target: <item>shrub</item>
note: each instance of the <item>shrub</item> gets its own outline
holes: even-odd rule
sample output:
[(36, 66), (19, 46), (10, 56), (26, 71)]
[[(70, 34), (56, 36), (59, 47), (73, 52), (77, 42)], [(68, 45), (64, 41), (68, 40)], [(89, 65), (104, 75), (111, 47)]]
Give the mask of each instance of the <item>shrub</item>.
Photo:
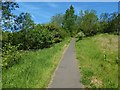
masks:
[(38, 24), (39, 25), (34, 26), (34, 29), (25, 30), (21, 30), (16, 32), (9, 33), (11, 32), (3, 32), (3, 37), (2, 44), (3, 42), (3, 47), (5, 47), (5, 43), (9, 43), (13, 46), (17, 46), (16, 47), (19, 45), (20, 46), (16, 49), (21, 50), (37, 49), (40, 49), (47, 48), (51, 46), (55, 43), (59, 43), (60, 42), (65, 38), (66, 34), (65, 30), (58, 26), (51, 24), (42, 25)]
[(54, 38), (53, 42), (56, 43), (58, 43), (62, 41), (62, 39), (60, 38)]
[(17, 47), (15, 46), (13, 46), (9, 43), (4, 45), (6, 46), (2, 48), (2, 67), (4, 68), (8, 68), (14, 65), (19, 62), (20, 58), (21, 58), (21, 54), (17, 51)]
[(76, 40), (81, 40), (84, 36), (85, 38), (85, 34), (83, 32), (79, 32), (76, 36), (76, 38), (79, 38)]

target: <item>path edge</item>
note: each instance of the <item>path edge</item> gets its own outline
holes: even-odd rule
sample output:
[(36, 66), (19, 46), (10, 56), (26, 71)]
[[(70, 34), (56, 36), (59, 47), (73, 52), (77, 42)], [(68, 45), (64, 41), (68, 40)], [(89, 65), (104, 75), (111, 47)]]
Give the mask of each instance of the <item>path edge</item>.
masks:
[(51, 75), (51, 81), (50, 79), (48, 86), (47, 84), (47, 88), (51, 88), (50, 85), (52, 84), (54, 76), (55, 76), (55, 72), (57, 71), (60, 64), (62, 60), (64, 55), (70, 44), (71, 40), (71, 38), (69, 44), (65, 44), (63, 48), (64, 48), (64, 51), (63, 51), (59, 61), (58, 64), (53, 73), (53, 75)]
[(75, 57), (75, 59), (77, 63), (78, 70), (80, 77), (79, 81), (82, 87), (81, 90), (84, 90), (85, 88), (84, 84), (81, 82), (82, 75), (81, 72), (79, 60), (77, 58), (76, 45), (76, 39), (75, 37), (75, 41), (74, 50), (76, 59)]

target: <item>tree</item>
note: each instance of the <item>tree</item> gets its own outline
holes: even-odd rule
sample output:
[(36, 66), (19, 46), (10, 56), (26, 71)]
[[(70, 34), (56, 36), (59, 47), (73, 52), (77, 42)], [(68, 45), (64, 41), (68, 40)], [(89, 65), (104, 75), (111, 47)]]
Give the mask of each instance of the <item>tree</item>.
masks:
[(23, 30), (26, 31), (32, 29), (33, 29), (34, 25), (34, 22), (31, 18), (30, 14), (28, 13), (22, 13), (16, 18), (15, 22), (16, 20), (16, 26), (17, 24), (16, 28), (17, 26), (19, 30)]
[(97, 33), (99, 29), (99, 23), (98, 18), (95, 11), (93, 10), (88, 10), (84, 11), (84, 13), (82, 12), (79, 14), (83, 16), (80, 16), (80, 28), (86, 36), (88, 36), (93, 35)]
[(22, 34), (23, 44), (24, 49), (30, 48), (28, 46), (29, 41), (28, 43), (27, 36), (28, 38), (27, 32), (30, 30), (34, 29), (34, 23), (32, 19), (31, 18), (30, 14), (28, 13), (21, 13), (16, 19), (16, 26), (17, 24), (16, 28), (19, 30), (22, 30), (20, 31), (24, 34)]
[(63, 16), (62, 14), (58, 14), (54, 16), (53, 16), (51, 20), (51, 24), (52, 22), (53, 24), (61, 27), (62, 26)]
[(100, 21), (103, 22), (103, 21), (108, 22), (109, 20), (109, 14), (107, 13), (102, 13), (100, 16)]
[(19, 5), (15, 2), (10, 2), (12, 1), (8, 2), (7, 0), (4, 2), (2, 2), (2, 17), (1, 22), (2, 28), (3, 30), (7, 30), (14, 31), (15, 29), (15, 22), (14, 22), (16, 18), (16, 15), (12, 15), (14, 14), (10, 11), (17, 9), (15, 8), (19, 8)]
[(107, 30), (108, 33), (114, 33), (118, 34), (118, 20), (119, 22), (118, 18), (118, 14), (115, 12), (113, 13), (111, 13), (109, 19)]
[(104, 33), (107, 32), (108, 24), (108, 20), (109, 22), (108, 17), (109, 19), (109, 14), (107, 13), (102, 13), (100, 16), (100, 28), (101, 26), (100, 31)]
[(74, 7), (71, 5), (69, 9), (67, 9), (65, 14), (63, 18), (63, 28), (69, 33), (70, 33), (71, 36), (73, 36), (74, 27), (77, 16), (74, 14)]
[(114, 31), (114, 33), (118, 32), (117, 27), (118, 29), (118, 14), (115, 12), (110, 14), (106, 13), (102, 13), (100, 16), (100, 21), (101, 31), (105, 33), (113, 33)]
[(82, 21), (82, 19), (84, 15), (82, 10), (81, 9), (80, 14), (81, 15), (77, 16), (76, 23), (77, 32), (76, 30), (77, 33), (81, 32), (82, 28), (81, 29), (80, 25)]

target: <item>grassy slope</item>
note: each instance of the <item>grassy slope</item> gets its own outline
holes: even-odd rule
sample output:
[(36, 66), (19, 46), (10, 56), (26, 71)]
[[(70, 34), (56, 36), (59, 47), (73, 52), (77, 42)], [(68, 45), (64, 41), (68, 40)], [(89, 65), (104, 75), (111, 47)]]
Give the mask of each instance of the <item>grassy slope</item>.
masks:
[(3, 77), (1, 78), (3, 78), (2, 83), (3, 81), (3, 88), (7, 88), (7, 87), (11, 88), (15, 87), (24, 88), (43, 88), (47, 87), (48, 84), (50, 80), (52, 74), (58, 63), (66, 45), (67, 44), (69, 43), (70, 38), (62, 42), (50, 48), (36, 51), (35, 52), (31, 51), (33, 52), (28, 52), (23, 55), (22, 58), (23, 60), (19, 64), (12, 67), (7, 70), (3, 70), (3, 75), (2, 73)]
[(102, 34), (92, 37), (86, 38), (77, 42), (76, 44), (76, 48), (77, 58), (79, 60), (80, 70), (82, 75), (82, 79), (81, 82), (87, 87), (95, 87), (113, 88), (117, 88), (118, 86), (118, 57), (118, 37), (114, 35)]

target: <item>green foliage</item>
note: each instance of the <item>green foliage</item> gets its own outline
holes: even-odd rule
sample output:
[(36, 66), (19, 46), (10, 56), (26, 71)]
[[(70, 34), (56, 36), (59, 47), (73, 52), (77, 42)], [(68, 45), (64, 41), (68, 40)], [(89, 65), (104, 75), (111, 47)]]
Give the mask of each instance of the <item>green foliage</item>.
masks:
[(56, 14), (56, 15), (52, 17), (51, 22), (52, 23), (60, 27), (62, 26), (63, 18), (64, 15), (62, 14)]
[(75, 8), (71, 5), (69, 9), (67, 9), (65, 14), (63, 18), (63, 27), (66, 31), (66, 32), (70, 34), (70, 36), (73, 36), (73, 34), (75, 27), (74, 29), (76, 18), (78, 17), (73, 13), (75, 13), (74, 9)]
[(100, 25), (101, 29), (100, 27), (101, 30), (99, 30), (103, 33), (111, 33), (119, 35), (118, 34), (118, 30), (119, 28), (118, 23), (119, 19), (118, 21), (119, 17), (119, 15), (115, 12), (110, 14), (106, 13), (102, 13), (100, 16)]
[(9, 32), (3, 32), (2, 30), (1, 35), (2, 33), (2, 38), (1, 42), (2, 40), (2, 45), (6, 44), (4, 43), (7, 42), (8, 42), (9, 38), (8, 40)]
[(6, 2), (2, 2), (1, 6), (2, 4), (2, 16), (1, 21), (4, 22), (0, 24), (2, 24), (2, 29), (5, 30), (9, 30), (14, 31), (15, 29), (15, 23), (12, 21), (15, 21), (16, 17), (16, 15), (15, 15), (11, 12), (17, 8), (19, 8), (19, 5), (15, 2), (7, 2), (7, 0), (4, 1)]
[(85, 38), (85, 34), (83, 32), (79, 32), (76, 36), (77, 39), (78, 37), (78, 40), (76, 41), (83, 39), (84, 36)]
[(34, 29), (33, 30), (29, 29), (25, 31), (22, 30), (17, 32), (12, 33), (8, 32), (2, 32), (3, 34), (2, 38), (3, 37), (2, 43), (3, 41), (3, 48), (5, 43), (10, 43), (12, 45), (17, 46), (19, 43), (19, 48), (18, 48), (19, 50), (24, 49), (22, 50), (36, 49), (40, 49), (49, 47), (55, 43), (60, 42), (65, 38), (66, 32), (65, 33), (63, 29), (52, 24), (47, 24), (49, 25), (38, 25), (34, 26)]
[(116, 13), (112, 13), (111, 15), (110, 13), (110, 21), (108, 22), (108, 26), (107, 30), (108, 28), (107, 32), (109, 33), (113, 33), (117, 35), (118, 35), (119, 26), (118, 22), (119, 24), (119, 20), (120, 16)]
[(27, 52), (23, 51), (22, 54), (23, 52), (20, 63), (15, 65), (12, 67), (6, 70), (5, 68), (2, 72), (2, 87), (5, 88), (46, 88), (50, 80), (53, 73), (53, 72), (58, 64), (60, 60), (62, 54), (64, 50), (68, 44), (70, 40), (70, 38), (66, 38), (63, 42), (58, 43), (51, 47), (46, 49), (45, 48), (41, 50), (33, 51), (25, 51)]
[(3, 56), (2, 54), (3, 60), (3, 67), (8, 68), (18, 63), (20, 59), (19, 53), (20, 54), (18, 50), (26, 50), (35, 49), (33, 50), (37, 49), (41, 49), (50, 47), (56, 43), (59, 43), (60, 42), (65, 38), (66, 32), (63, 31), (63, 29), (52, 24), (47, 24), (49, 25), (38, 25), (34, 26), (34, 29), (33, 30), (29, 29), (25, 31), (23, 30), (17, 32), (13, 32), (11, 33), (6, 31), (2, 31), (2, 36), (3, 40), (2, 38), (3, 45), (2, 43)]
[(39, 25), (35, 27), (35, 30), (31, 31), (28, 32), (31, 33), (27, 35), (29, 35), (27, 41), (28, 39), (28, 43), (31, 42), (31, 44), (28, 45), (32, 45), (32, 41), (33, 39), (33, 46), (32, 47), (38, 46), (40, 48), (44, 48), (49, 47), (53, 44), (57, 42), (56, 41), (58, 38), (59, 42), (63, 40), (64, 39), (64, 35), (62, 33), (61, 28), (54, 26), (56, 25), (48, 24), (49, 25), (42, 26), (42, 29), (40, 25), (39, 27)]
[(21, 57), (21, 54), (17, 51), (17, 47), (15, 46), (11, 46), (10, 43), (6, 43), (4, 47), (2, 49), (2, 67), (4, 68), (8, 68), (18, 63)]
[(16, 20), (15, 20), (17, 24), (16, 29), (19, 30), (23, 30), (26, 34), (26, 31), (34, 28), (34, 22), (31, 18), (31, 15), (28, 13), (20, 13), (20, 14), (17, 18), (16, 16)]
[[(101, 18), (99, 19), (94, 10), (87, 10), (83, 12), (83, 11), (80, 12), (80, 16), (75, 15), (74, 7), (71, 5), (69, 9), (66, 10), (65, 14), (58, 14), (52, 17), (51, 22), (48, 24), (35, 24), (33, 20), (31, 19), (31, 15), (28, 13), (24, 13), (24, 12), (17, 16), (11, 12), (20, 6), (15, 2), (9, 2), (5, 1), (7, 2), (2, 2), (2, 26), (2, 32), (1, 30), (2, 36), (2, 40), (1, 38), (2, 44), (2, 49), (0, 49), (4, 52), (2, 54), (3, 62), (2, 66), (5, 70), (4, 75), (5, 75), (3, 79), (5, 80), (3, 84), (3, 86), (8, 87), (8, 86), (12, 87), (23, 87), (21, 86), (28, 87), (44, 87), (46, 82), (50, 78), (49, 76), (51, 72), (56, 65), (53, 60), (53, 56), (62, 48), (63, 44), (57, 47), (56, 48), (56, 43), (62, 43), (66, 37), (72, 36), (76, 35), (77, 39), (82, 41), (81, 39), (86, 36), (90, 36), (94, 35), (98, 33), (113, 33), (118, 35), (119, 26), (118, 24), (120, 17), (120, 15), (114, 14), (116, 13), (111, 14), (107, 14), (107, 13), (101, 15)], [(79, 42), (77, 42), (79, 47), (78, 48), (80, 54), (80, 60), (82, 60), (83, 59), (85, 64), (87, 65), (88, 59), (96, 61), (95, 62), (95, 66), (94, 63), (90, 63), (91, 65), (88, 64), (88, 67), (92, 65), (97, 67), (91, 68), (94, 70), (94, 68), (95, 68), (97, 72), (97, 68), (101, 72), (101, 68), (106, 71), (108, 70), (113, 71), (107, 67), (111, 67), (110, 66), (114, 69), (115, 76), (116, 74), (116, 66), (113, 64), (118, 64), (118, 58), (113, 61), (109, 58), (111, 57), (112, 58), (116, 57), (116, 54), (112, 54), (106, 53), (107, 51), (103, 53), (96, 47), (95, 43), (89, 41), (84, 42), (86, 43), (82, 42), (79, 46)], [(86, 75), (85, 76), (82, 80), (85, 84), (89, 84), (92, 76), (93, 76), (93, 71), (89, 70), (92, 69), (90, 68), (85, 71), (82, 72)], [(109, 86), (113, 87), (117, 86), (115, 82), (117, 81), (113, 79), (113, 76), (109, 76), (108, 79), (102, 78), (105, 83), (109, 82), (109, 83), (102, 86), (106, 86), (105, 87)], [(30, 55), (25, 56), (24, 55), (22, 60), (20, 51), (22, 50), (26, 50), (29, 55), (30, 52)], [(36, 49), (41, 49), (41, 50), (37, 52), (31, 53), (30, 50), (38, 50)], [(21, 64), (17, 64), (21, 61), (20, 60), (24, 63)], [(96, 87), (92, 82), (91, 86)], [(19, 86), (19, 80), (22, 84)], [(22, 80), (17, 77), (21, 76)], [(105, 66), (107, 62), (109, 66)], [(15, 74), (16, 75), (15, 79), (13, 79)], [(40, 83), (39, 79), (40, 81), (42, 77), (42, 81)], [(38, 76), (34, 78), (35, 74), (36, 75)], [(97, 60), (98, 61), (101, 60), (98, 64)], [(53, 68), (50, 71), (49, 68)], [(6, 75), (10, 73), (10, 76)], [(52, 53), (47, 53), (49, 52), (54, 52)], [(104, 75), (109, 73), (109, 72), (104, 74)], [(50, 49), (45, 49), (45, 48), (49, 48)], [(60, 55), (56, 55), (54, 56), (58, 56)], [(9, 68), (9, 69), (5, 69), (5, 68)], [(9, 71), (10, 68), (11, 71)], [(43, 79), (46, 78), (46, 80)], [(78, 33), (77, 35), (75, 34)], [(104, 60), (103, 62), (101, 61)], [(90, 77), (88, 78), (85, 77)], [(33, 80), (35, 79), (36, 81)]]
[(58, 38), (54, 38), (53, 42), (54, 40), (54, 43), (58, 43), (62, 41), (62, 39)]
[(90, 36), (96, 34), (98, 32), (99, 26), (98, 18), (95, 11), (93, 10), (87, 10), (83, 12), (82, 10), (80, 13), (81, 17), (80, 15), (80, 22), (79, 26), (80, 30), (84, 31), (83, 32), (86, 36)]

